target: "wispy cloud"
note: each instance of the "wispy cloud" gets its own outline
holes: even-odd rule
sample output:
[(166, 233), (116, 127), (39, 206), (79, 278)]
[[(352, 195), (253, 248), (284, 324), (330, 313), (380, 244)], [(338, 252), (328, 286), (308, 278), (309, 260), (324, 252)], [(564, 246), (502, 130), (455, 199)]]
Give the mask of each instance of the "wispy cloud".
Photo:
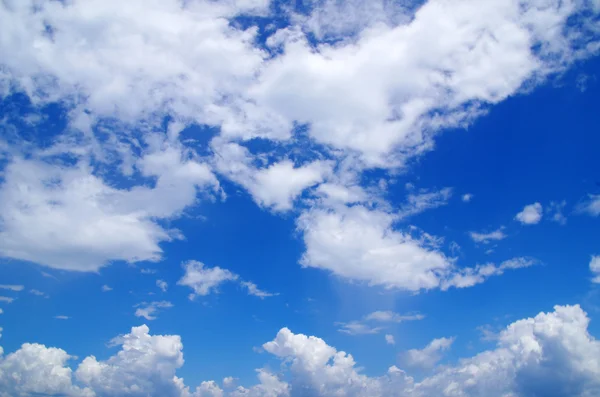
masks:
[(156, 315), (160, 309), (164, 309), (173, 307), (173, 303), (166, 301), (156, 301), (154, 302), (143, 302), (136, 305), (133, 307), (137, 307), (135, 314), (136, 317), (142, 317), (149, 321), (157, 319)]
[(113, 290), (113, 288), (107, 285), (103, 285), (101, 288), (102, 292), (108, 292)]
[[(334, 324), (340, 327), (337, 331), (344, 333), (354, 335), (377, 334), (386, 328), (385, 323), (400, 323), (406, 321), (413, 321), (425, 319), (424, 315), (417, 313), (412, 313), (404, 315), (391, 311), (376, 311), (362, 317), (362, 320), (347, 322), (338, 322)], [(377, 326), (373, 325), (378, 322)]]
[(23, 290), (25, 286), (21, 285), (10, 285), (2, 284), (4, 285), (0, 285), (0, 289), (10, 290), (13, 291), (18, 292)]
[(168, 288), (168, 284), (166, 281), (162, 280), (158, 279), (160, 280), (156, 280), (156, 285), (161, 291), (166, 292)]
[(447, 187), (437, 191), (422, 190), (417, 193), (409, 194), (407, 197), (406, 203), (402, 206), (398, 214), (400, 218), (407, 218), (431, 209), (446, 205), (451, 197), (453, 189), (448, 187)]
[(484, 233), (476, 232), (468, 232), (472, 240), (478, 243), (488, 244), (491, 241), (497, 241), (505, 239), (507, 236), (503, 231), (505, 227), (500, 227), (500, 228), (491, 232), (487, 233), (483, 232)]
[(58, 315), (53, 318), (57, 319), (62, 320), (67, 320), (71, 318), (70, 316), (62, 315)]

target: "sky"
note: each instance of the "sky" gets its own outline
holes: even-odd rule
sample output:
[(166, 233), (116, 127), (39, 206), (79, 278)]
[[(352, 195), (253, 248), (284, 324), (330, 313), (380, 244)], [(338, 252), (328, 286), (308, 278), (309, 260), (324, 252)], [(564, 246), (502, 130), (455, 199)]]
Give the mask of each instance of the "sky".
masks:
[(426, 1), (252, 0), (3, 0), (0, 9), (0, 396), (143, 397), (592, 397), (600, 395), (600, 200), (600, 111), (600, 3), (596, 0), (430, 0)]

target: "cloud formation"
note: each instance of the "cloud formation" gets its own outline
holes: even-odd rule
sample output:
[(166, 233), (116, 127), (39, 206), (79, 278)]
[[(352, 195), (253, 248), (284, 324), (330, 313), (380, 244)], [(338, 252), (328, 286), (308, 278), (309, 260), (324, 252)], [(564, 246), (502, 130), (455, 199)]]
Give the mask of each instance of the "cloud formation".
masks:
[(541, 221), (543, 213), (543, 208), (540, 203), (536, 202), (536, 203), (525, 206), (522, 211), (518, 213), (515, 217), (516, 220), (525, 225), (531, 225), (539, 223)]

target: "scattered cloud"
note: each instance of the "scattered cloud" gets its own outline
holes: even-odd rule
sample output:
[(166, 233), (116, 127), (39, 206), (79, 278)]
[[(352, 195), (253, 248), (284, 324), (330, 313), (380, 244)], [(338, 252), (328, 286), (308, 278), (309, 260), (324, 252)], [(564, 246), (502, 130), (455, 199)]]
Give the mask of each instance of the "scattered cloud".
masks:
[(375, 311), (363, 317), (361, 321), (341, 322), (335, 324), (341, 327), (337, 331), (352, 335), (376, 334), (387, 328), (384, 326), (374, 326), (373, 323), (400, 323), (406, 321), (422, 320), (425, 316), (418, 313), (403, 315), (390, 311)]
[(107, 285), (103, 285), (101, 288), (102, 292), (108, 292), (113, 290), (113, 288)]
[(463, 194), (461, 198), (463, 202), (469, 203), (467, 202), (469, 202), (473, 199), (474, 195), (470, 193), (465, 193), (467, 194)]
[(257, 296), (258, 297), (262, 299), (266, 298), (267, 297), (277, 296), (280, 294), (276, 293), (272, 293), (261, 290), (254, 283), (246, 281), (243, 281), (239, 284), (243, 287), (247, 289), (249, 295)]
[(168, 283), (163, 280), (159, 280), (161, 279), (157, 280), (156, 281), (156, 285), (162, 292), (166, 292), (168, 288)]
[(395, 340), (394, 336), (390, 334), (386, 334), (385, 336), (385, 340), (387, 344), (391, 345), (395, 345)]
[(185, 273), (183, 277), (178, 281), (178, 285), (186, 286), (192, 288), (194, 292), (188, 298), (193, 299), (197, 296), (205, 296), (218, 291), (218, 287), (222, 284), (229, 281), (236, 281), (239, 277), (230, 271), (217, 266), (212, 268), (207, 267), (201, 262), (192, 260), (184, 263), (183, 266)]
[(504, 227), (501, 227), (498, 229), (488, 233), (470, 232), (469, 234), (472, 240), (479, 243), (487, 244), (492, 241), (499, 241), (504, 239), (508, 236), (503, 232)]
[(136, 305), (133, 307), (137, 307), (135, 314), (136, 317), (142, 317), (149, 321), (157, 319), (156, 315), (160, 309), (164, 309), (173, 307), (173, 303), (166, 301), (156, 301), (154, 302), (143, 302)]
[(23, 290), (25, 286), (21, 285), (0, 285), (0, 289), (3, 289), (18, 292)]
[(14, 298), (7, 297), (1, 296), (0, 297), (0, 302), (11, 303), (14, 301)]
[(522, 257), (516, 257), (502, 262), (499, 266), (492, 263), (488, 263), (483, 265), (478, 265), (472, 268), (462, 268), (447, 279), (443, 281), (441, 289), (445, 290), (451, 287), (460, 288), (467, 288), (485, 282), (489, 277), (502, 275), (507, 270), (512, 270), (530, 267), (538, 263), (535, 259)]
[(386, 322), (391, 322), (398, 323), (406, 321), (422, 320), (426, 317), (420, 313), (403, 315), (390, 311), (376, 311), (371, 313), (364, 317), (365, 321)]
[(32, 289), (28, 292), (34, 295), (46, 298), (50, 298), (48, 297), (50, 296), (45, 293), (36, 289)]
[(522, 211), (518, 213), (515, 217), (516, 220), (525, 225), (530, 225), (537, 224), (541, 221), (543, 214), (543, 209), (542, 205), (538, 202), (525, 206)]
[(224, 388), (231, 388), (235, 386), (237, 380), (238, 379), (230, 376), (229, 377), (225, 377), (222, 382)]
[(261, 290), (253, 282), (241, 280), (240, 276), (226, 269), (221, 268), (217, 266), (212, 268), (207, 267), (201, 262), (191, 260), (182, 264), (185, 271), (184, 276), (176, 284), (186, 286), (192, 288), (194, 292), (189, 295), (190, 300), (194, 299), (198, 296), (204, 296), (218, 292), (218, 287), (227, 282), (234, 282), (238, 283), (251, 295), (256, 296), (262, 299), (269, 297), (279, 295), (276, 293), (272, 293)]
[(0, 308), (0, 314), (3, 314), (3, 310), (4, 309)]
[(600, 195), (589, 194), (587, 198), (578, 204), (576, 208), (576, 212), (581, 213), (587, 214), (591, 216), (595, 216), (595, 217), (600, 215)]
[(553, 201), (549, 204), (546, 210), (550, 216), (550, 219), (554, 222), (558, 223), (562, 225), (566, 224), (567, 220), (566, 216), (563, 213), (565, 207), (566, 207), (567, 202), (564, 200), (560, 202)]
[(403, 359), (405, 365), (414, 368), (429, 369), (434, 367), (441, 359), (444, 351), (448, 350), (456, 338), (439, 338), (433, 340), (424, 348), (420, 350), (418, 349), (413, 349), (409, 350), (404, 354)]
[(599, 283), (600, 285), (600, 255), (596, 256), (592, 256), (589, 265), (590, 270), (594, 276), (592, 280), (593, 283)]
[(453, 189), (448, 187), (447, 187), (437, 191), (429, 191), (425, 189), (422, 190), (417, 193), (412, 193), (407, 196), (406, 202), (399, 211), (399, 217), (403, 219), (416, 215), (428, 210), (443, 206), (448, 204), (448, 200), (451, 198)]
[(158, 271), (155, 269), (141, 268), (140, 271), (143, 274), (156, 274)]
[(492, 341), (497, 341), (500, 337), (500, 331), (488, 324), (485, 325), (477, 327), (477, 330), (481, 333), (481, 337), (480, 339), (487, 342)]
[(53, 318), (57, 319), (62, 320), (67, 320), (71, 318), (70, 316), (62, 315), (58, 315)]

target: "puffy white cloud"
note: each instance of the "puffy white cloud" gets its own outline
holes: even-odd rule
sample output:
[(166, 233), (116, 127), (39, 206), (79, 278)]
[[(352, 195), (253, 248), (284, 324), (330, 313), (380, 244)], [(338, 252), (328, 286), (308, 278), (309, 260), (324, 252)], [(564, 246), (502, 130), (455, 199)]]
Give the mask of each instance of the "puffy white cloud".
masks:
[(236, 281), (239, 277), (228, 270), (218, 267), (208, 268), (201, 262), (191, 260), (183, 264), (185, 272), (184, 276), (176, 284), (189, 287), (193, 289), (194, 293), (190, 294), (190, 299), (194, 299), (197, 295), (204, 296), (216, 291), (220, 284), (229, 281)]
[(155, 316), (159, 309), (169, 308), (173, 307), (173, 303), (166, 301), (157, 301), (153, 302), (143, 302), (134, 306), (137, 307), (135, 314), (136, 317), (142, 317), (148, 320), (154, 320), (158, 317)]
[(528, 225), (536, 224), (540, 222), (542, 218), (543, 213), (543, 209), (542, 205), (538, 202), (525, 206), (522, 211), (518, 213), (514, 218), (523, 224)]
[(433, 191), (423, 190), (417, 193), (412, 193), (407, 196), (407, 202), (401, 208), (398, 215), (402, 218), (406, 218), (423, 212), (427, 210), (439, 207), (447, 204), (452, 195), (452, 188), (447, 187), (437, 191)]
[(395, 345), (395, 340), (394, 336), (390, 334), (386, 334), (385, 336), (385, 340), (387, 344), (394, 345)]
[(216, 153), (216, 169), (220, 172), (247, 189), (257, 203), (262, 206), (278, 211), (286, 211), (292, 209), (294, 200), (306, 189), (319, 183), (331, 172), (331, 163), (318, 160), (298, 167), (291, 160), (283, 160), (260, 169), (252, 165), (252, 157), (247, 149), (235, 143), (223, 143), (217, 140), (213, 142), (213, 147)]
[(439, 284), (439, 275), (452, 267), (452, 263), (443, 253), (423, 246), (409, 235), (393, 229), (392, 224), (397, 218), (383, 211), (369, 209), (360, 205), (341, 208), (336, 211), (321, 209), (312, 209), (300, 216), (298, 223), (299, 229), (303, 231), (306, 250), (301, 261), (302, 266), (326, 269), (345, 278), (369, 282), (369, 284), (413, 290), (436, 288)]
[(155, 220), (177, 215), (187, 207), (195, 203), (198, 189), (218, 188), (218, 183), (208, 166), (186, 157), (185, 149), (166, 146), (155, 151), (151, 151), (139, 159), (137, 166), (142, 175), (155, 180), (154, 187), (135, 186), (130, 189), (117, 189), (108, 185), (91, 171), (90, 165), (82, 161), (75, 166), (65, 166), (38, 160), (15, 159), (4, 169), (4, 180), (0, 188), (0, 255), (34, 262), (61, 269), (84, 271), (94, 271), (114, 260), (133, 262), (146, 260), (155, 261), (161, 258), (160, 242), (179, 237), (179, 232), (165, 230)]
[(503, 227), (488, 233), (468, 232), (472, 240), (479, 243), (487, 244), (491, 241), (499, 241), (504, 239), (508, 236), (503, 232)]
[(229, 388), (234, 386), (237, 379), (231, 376), (228, 376), (223, 379), (222, 383), (224, 388)]
[(121, 350), (115, 355), (104, 361), (99, 361), (93, 356), (86, 357), (80, 364), (75, 373), (75, 377), (80, 383), (93, 389), (97, 397), (130, 396), (145, 396), (152, 395), (168, 397), (182, 396), (182, 388), (175, 375), (175, 370), (184, 364), (182, 351), (183, 347), (180, 337), (175, 335), (150, 335), (148, 327), (144, 325), (132, 328), (131, 333), (113, 339), (113, 345), (121, 345)]
[(82, 389), (72, 384), (72, 369), (65, 365), (72, 358), (64, 350), (56, 348), (48, 348), (39, 344), (24, 343), (19, 350), (4, 357), (0, 356), (0, 397), (26, 397), (34, 395), (59, 395), (70, 396), (93, 397), (94, 393), (88, 389)]
[(449, 349), (454, 341), (454, 338), (439, 338), (433, 340), (424, 348), (420, 350), (418, 349), (412, 349), (407, 351), (404, 355), (404, 363), (410, 367), (423, 368), (425, 369), (434, 367), (441, 359), (444, 351)]
[(592, 280), (592, 282), (596, 283), (600, 283), (600, 256), (592, 256), (589, 265), (590, 270), (594, 276)]
[[(336, 349), (318, 337), (295, 334), (286, 328), (280, 330), (274, 340), (263, 344), (263, 350), (282, 360), (282, 370), (287, 373), (288, 382), (282, 380), (282, 375), (258, 369), (258, 385), (247, 388), (241, 386), (231, 391), (224, 391), (213, 381), (202, 382), (193, 394), (175, 372), (183, 365), (183, 345), (178, 335), (151, 335), (147, 326), (133, 327), (131, 333), (115, 338), (111, 344), (122, 346), (117, 353), (104, 361), (99, 361), (93, 356), (86, 357), (79, 365), (73, 378), (71, 369), (65, 365), (70, 356), (62, 350), (35, 344), (24, 344), (19, 350), (6, 356), (0, 355), (0, 397), (25, 397), (33, 394), (96, 397), (130, 396), (197, 397), (203, 396), (220, 397), (346, 396), (367, 397), (428, 397), (432, 396), (463, 397), (553, 396), (592, 397), (600, 393), (600, 343), (588, 333), (589, 318), (579, 306), (556, 306), (553, 311), (514, 322), (499, 334), (496, 347), (439, 369), (436, 373), (417, 382), (394, 365), (383, 376), (371, 377), (363, 374), (351, 355)], [(424, 350), (414, 350), (415, 363), (431, 365), (451, 343), (450, 339), (442, 338), (432, 341)]]
[(589, 194), (586, 200), (585, 200), (578, 205), (576, 209), (579, 213), (583, 213), (587, 214), (591, 216), (600, 216), (600, 195)]
[(0, 289), (4, 289), (17, 292), (21, 291), (25, 288), (24, 287), (23, 285), (0, 285)]
[(465, 193), (467, 194), (463, 194), (461, 198), (463, 202), (470, 202), (473, 198), (474, 195), (469, 193)]
[(157, 280), (156, 281), (156, 286), (164, 292), (166, 292), (168, 288), (168, 283), (163, 280), (159, 280), (161, 279)]

